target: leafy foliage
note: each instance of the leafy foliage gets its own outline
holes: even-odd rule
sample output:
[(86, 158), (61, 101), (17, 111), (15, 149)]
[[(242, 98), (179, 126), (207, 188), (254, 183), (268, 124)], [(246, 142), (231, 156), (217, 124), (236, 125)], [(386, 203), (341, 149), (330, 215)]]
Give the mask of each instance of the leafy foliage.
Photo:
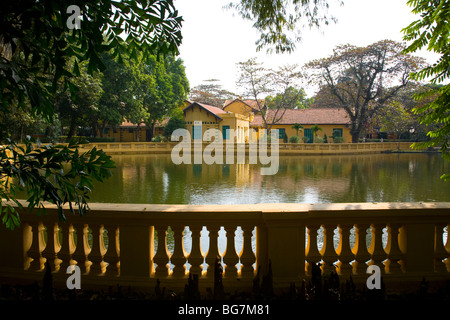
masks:
[[(77, 5), (81, 8), (82, 20), (80, 29), (69, 30), (65, 22), (70, 16), (65, 12), (71, 3), (63, 0), (56, 1), (29, 1), (25, 2), (11, 1), (2, 4), (0, 19), (1, 68), (2, 78), (0, 85), (0, 100), (3, 105), (10, 105), (15, 102), (22, 107), (26, 106), (26, 97), (28, 98), (33, 112), (51, 117), (53, 111), (51, 98), (57, 87), (57, 82), (61, 76), (72, 76), (71, 72), (65, 70), (66, 57), (75, 57), (81, 61), (88, 61), (88, 73), (105, 69), (99, 55), (112, 49), (117, 56), (129, 51), (131, 57), (136, 57), (138, 49), (147, 59), (151, 54), (177, 52), (182, 39), (180, 30), (182, 21), (173, 5), (172, 0), (160, 1), (105, 1), (99, 2), (90, 0), (78, 1)], [(79, 75), (78, 63), (74, 62), (73, 75)], [(125, 41), (120, 37), (126, 33)]]
[[(365, 125), (379, 110), (385, 106), (406, 86), (411, 82), (410, 73), (416, 71), (424, 64), (423, 59), (401, 52), (406, 48), (403, 44), (389, 40), (382, 40), (366, 47), (359, 47), (351, 45), (338, 46), (330, 57), (313, 61), (306, 65), (312, 72), (311, 80), (322, 87), (321, 94), (316, 97), (325, 100), (325, 105), (343, 108), (347, 113), (351, 122), (352, 142), (358, 142), (359, 136)], [(321, 100), (317, 99), (316, 103), (320, 104)]]
[[(92, 106), (92, 101), (98, 99), (99, 92), (91, 96), (93, 86), (83, 83), (82, 69), (85, 63), (87, 77), (93, 77), (97, 71), (102, 71), (106, 68), (101, 59), (101, 53), (109, 52), (120, 61), (125, 53), (132, 59), (141, 58), (146, 60), (155, 55), (177, 54), (182, 38), (180, 29), (182, 20), (173, 4), (173, 0), (139, 1), (99, 1), (85, 0), (77, 1), (76, 5), (81, 9), (81, 28), (70, 30), (66, 23), (71, 16), (65, 12), (73, 3), (67, 0), (21, 1), (5, 0), (0, 15), (0, 114), (7, 114), (13, 111), (17, 114), (21, 112), (33, 118), (39, 117), (50, 122), (55, 116), (54, 106), (56, 95), (64, 98), (64, 91), (68, 89), (66, 99), (71, 107)], [(3, 199), (10, 202), (0, 204), (2, 220), (7, 227), (12, 228), (20, 223), (18, 211), (12, 204), (21, 208), (21, 203), (16, 199), (17, 192), (23, 191), (27, 193), (28, 207), (43, 208), (45, 200), (54, 203), (60, 209), (60, 218), (64, 219), (63, 208), (66, 203), (73, 212), (75, 205), (81, 215), (86, 212), (92, 181), (107, 178), (113, 165), (111, 158), (102, 151), (94, 148), (86, 152), (80, 152), (77, 144), (39, 146), (35, 148), (29, 139), (23, 146), (10, 139), (6, 124), (2, 121), (0, 129), (0, 140), (7, 143), (0, 151), (1, 164), (0, 173), (0, 193)], [(89, 97), (84, 97), (83, 88), (89, 93)], [(89, 78), (93, 83), (99, 79)], [(71, 68), (67, 69), (68, 62)]]
[(316, 124), (315, 124), (310, 128), (312, 133), (313, 133), (314, 138), (314, 142), (319, 143), (317, 140), (318, 139), (317, 135), (318, 131), (323, 131), (323, 129)]
[[(66, 145), (35, 145), (31, 139), (27, 139), (22, 146), (12, 141), (0, 150), (0, 196), (6, 201), (11, 201), (22, 209), (22, 204), (16, 198), (19, 193), (26, 191), (28, 207), (45, 209), (44, 204), (47, 201), (56, 205), (59, 211), (59, 220), (66, 220), (63, 210), (65, 205), (68, 204), (70, 211), (75, 214), (75, 207), (81, 215), (85, 214), (88, 208), (87, 202), (94, 180), (102, 181), (111, 175), (110, 168), (115, 167), (110, 157), (101, 150), (94, 148), (85, 152), (79, 151), (77, 142), (73, 141)], [(2, 221), (9, 229), (20, 225), (20, 216), (10, 203), (0, 205)]]
[(189, 99), (200, 103), (222, 108), (227, 100), (231, 100), (239, 97), (235, 94), (221, 87), (223, 86), (219, 84), (219, 80), (215, 79), (210, 79), (208, 80), (204, 80), (204, 83), (193, 88), (190, 91)]
[[(258, 51), (266, 47), (271, 52), (275, 50), (276, 53), (293, 52), (296, 46), (295, 44), (301, 40), (301, 28), (321, 27), (322, 23), (326, 25), (337, 20), (333, 17), (328, 15), (329, 1), (324, 0), (241, 0), (229, 3), (226, 8), (233, 9), (244, 19), (253, 22), (253, 27), (260, 33), (260, 37), (256, 44)], [(339, 0), (335, 3), (342, 4)]]
[(184, 119), (183, 111), (181, 109), (177, 109), (173, 111), (171, 116), (166, 125), (164, 128), (164, 136), (169, 140), (174, 130), (178, 129), (179, 128), (186, 128), (186, 123)]
[(306, 93), (300, 86), (302, 75), (298, 70), (298, 65), (288, 65), (282, 66), (277, 70), (266, 69), (255, 57), (244, 62), (237, 63), (241, 73), (237, 82), (243, 91), (243, 95), (254, 100), (256, 104), (263, 121), (264, 126), (269, 132), (273, 125), (281, 121), (287, 109), (291, 109), (304, 108), (303, 102), (305, 101)]
[(295, 130), (296, 130), (296, 135), (298, 138), (299, 131), (302, 131), (304, 127), (302, 127), (304, 126), (298, 123), (295, 123), (291, 128)]
[[(404, 40), (413, 42), (403, 51), (408, 52), (415, 52), (423, 48), (441, 55), (438, 61), (432, 65), (424, 68), (412, 74), (411, 78), (415, 80), (422, 80), (431, 78), (431, 83), (436, 84), (441, 83), (448, 79), (450, 74), (450, 3), (446, 1), (409, 0), (407, 4), (413, 7), (412, 13), (420, 14), (420, 19), (413, 22), (403, 30), (404, 34)], [(450, 83), (438, 88), (434, 87), (427, 91), (416, 95), (417, 101), (428, 97), (438, 95), (430, 104), (413, 109), (419, 115), (422, 123), (427, 125), (434, 124), (437, 128), (428, 132), (429, 141), (413, 144), (413, 148), (427, 148), (433, 146), (440, 146), (444, 158), (450, 161)], [(441, 175), (443, 180), (450, 181), (450, 174)]]

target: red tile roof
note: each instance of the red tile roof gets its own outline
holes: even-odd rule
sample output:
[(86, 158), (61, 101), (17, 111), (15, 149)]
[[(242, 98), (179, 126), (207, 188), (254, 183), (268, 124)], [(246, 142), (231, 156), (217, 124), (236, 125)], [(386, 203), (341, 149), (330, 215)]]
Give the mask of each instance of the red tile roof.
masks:
[[(127, 120), (125, 120), (118, 126), (121, 127), (138, 127), (138, 125), (138, 124), (133, 123)], [(145, 123), (143, 120), (139, 125), (140, 126), (142, 127), (147, 125)]]
[[(316, 108), (312, 109), (288, 109), (280, 121), (275, 124), (282, 124), (291, 125), (298, 123), (303, 125), (326, 124), (350, 124), (350, 120), (345, 110), (341, 108)], [(263, 120), (261, 115), (256, 115), (253, 121), (249, 124), (252, 126), (263, 126), (264, 124)], [(266, 117), (267, 121), (272, 118), (276, 110), (269, 110)]]
[(182, 110), (184, 111), (195, 106), (202, 108), (211, 113), (215, 116), (219, 118), (222, 118), (218, 115), (221, 114), (227, 113), (227, 112), (220, 108), (204, 104), (196, 102), (194, 102), (184, 109)]

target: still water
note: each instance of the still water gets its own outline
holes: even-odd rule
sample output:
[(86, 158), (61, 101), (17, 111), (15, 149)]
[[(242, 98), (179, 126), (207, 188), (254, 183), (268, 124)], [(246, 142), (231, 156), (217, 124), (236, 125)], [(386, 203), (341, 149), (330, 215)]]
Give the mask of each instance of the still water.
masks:
[(450, 165), (438, 154), (399, 153), (393, 154), (302, 156), (280, 156), (278, 173), (274, 175), (260, 175), (260, 164), (184, 164), (176, 165), (172, 163), (170, 155), (113, 155), (116, 166), (110, 179), (95, 188), (91, 197), (91, 202), (134, 203), (177, 204), (243, 204), (266, 203), (304, 203), (379, 202), (450, 201), (450, 182), (443, 182), (439, 177), (445, 172), (450, 172)]
[[(261, 174), (260, 165), (248, 164), (199, 165), (173, 164), (170, 155), (117, 155), (112, 157), (116, 165), (111, 178), (104, 183), (95, 187), (91, 198), (92, 202), (172, 204), (243, 204), (266, 203), (316, 203), (361, 202), (381, 202), (450, 201), (450, 182), (443, 182), (439, 177), (445, 172), (450, 172), (450, 166), (439, 154), (415, 153), (395, 154), (345, 155), (309, 156), (281, 156), (279, 160), (279, 169), (277, 174), (270, 176)], [(185, 228), (183, 240), (185, 251), (190, 252), (192, 243), (188, 227)], [(204, 227), (201, 237), (201, 248), (205, 253), (209, 248), (208, 232)], [(219, 251), (224, 252), (226, 244), (226, 236), (223, 228), (219, 233)], [(242, 230), (238, 227), (235, 236), (235, 242), (238, 253), (242, 247)], [(169, 228), (167, 235), (167, 245), (170, 252), (174, 249), (173, 234)], [(318, 238), (319, 250), (322, 245), (323, 236), (319, 229)], [(334, 241), (336, 246), (338, 239), (338, 235), (335, 229)], [(387, 235), (384, 229), (383, 244), (386, 245)], [(255, 239), (253, 235), (252, 246), (255, 251)], [(369, 233), (366, 242), (370, 243)]]

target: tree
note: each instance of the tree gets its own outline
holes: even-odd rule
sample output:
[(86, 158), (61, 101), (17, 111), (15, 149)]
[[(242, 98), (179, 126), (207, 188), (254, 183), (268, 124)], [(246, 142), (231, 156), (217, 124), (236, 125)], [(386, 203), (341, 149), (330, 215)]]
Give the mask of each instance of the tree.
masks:
[[(448, 79), (450, 74), (450, 43), (449, 39), (450, 3), (447, 1), (437, 1), (409, 0), (407, 4), (413, 7), (412, 13), (419, 14), (421, 18), (411, 23), (410, 25), (403, 29), (405, 41), (412, 41), (409, 46), (403, 52), (410, 53), (415, 52), (423, 48), (436, 53), (441, 54), (439, 60), (431, 66), (427, 66), (411, 74), (411, 79), (418, 81), (430, 78), (433, 85), (441, 83)], [(422, 123), (428, 125), (435, 124), (437, 128), (428, 132), (429, 141), (413, 144), (413, 148), (426, 148), (440, 145), (443, 158), (450, 162), (450, 148), (449, 144), (450, 134), (450, 83), (437, 88), (435, 87), (425, 92), (414, 96), (419, 100), (433, 96), (438, 96), (430, 103), (414, 109), (414, 112), (419, 115)], [(441, 178), (450, 182), (450, 173), (442, 174)]]
[[(86, 61), (88, 75), (104, 68), (99, 54), (112, 50), (114, 55), (119, 56), (128, 51), (133, 59), (139, 50), (145, 59), (156, 53), (164, 54), (177, 53), (182, 38), (180, 30), (182, 21), (170, 0), (165, 1), (137, 2), (96, 1), (88, 0), (76, 2), (81, 10), (81, 28), (69, 30), (71, 16), (66, 13), (71, 1), (8, 1), (2, 5), (0, 13), (0, 109), (3, 114), (14, 108), (20, 109), (34, 116), (41, 116), (48, 121), (53, 120), (55, 112), (53, 104), (59, 81), (63, 82), (68, 90), (76, 93), (77, 87), (70, 84), (69, 79), (80, 75), (79, 62)], [(45, 201), (50, 201), (58, 207), (60, 214), (60, 219), (64, 219), (63, 208), (66, 203), (74, 213), (76, 207), (79, 214), (86, 214), (88, 196), (94, 180), (102, 181), (109, 176), (113, 164), (110, 157), (101, 150), (94, 148), (86, 152), (79, 152), (78, 144), (34, 146), (28, 138), (23, 148), (8, 137), (8, 131), (2, 126), (0, 140), (7, 145), (0, 150), (0, 195), (3, 200), (14, 202), (19, 208), (23, 205), (16, 199), (16, 192), (21, 189), (28, 191), (28, 208), (43, 208)], [(10, 229), (20, 224), (20, 217), (16, 207), (4, 202), (0, 203), (2, 222)], [(75, 58), (72, 71), (64, 69), (69, 58)], [(120, 37), (125, 34), (125, 41)]]
[(106, 126), (118, 126), (127, 118), (131, 118), (133, 114), (139, 113), (142, 108), (142, 101), (138, 99), (139, 82), (138, 81), (138, 71), (134, 62), (125, 53), (121, 58), (119, 63), (118, 57), (114, 58), (111, 52), (106, 52), (101, 55), (102, 62), (106, 68), (103, 70), (102, 85), (103, 92), (98, 103), (98, 111), (92, 121), (92, 129), (94, 136), (99, 132), (102, 138)]
[(265, 127), (269, 132), (273, 125), (281, 121), (287, 109), (292, 109), (303, 108), (303, 102), (306, 95), (303, 89), (299, 87), (299, 82), (302, 77), (301, 73), (297, 70), (298, 65), (288, 65), (280, 67), (279, 70), (274, 71), (266, 68), (254, 58), (238, 63), (240, 74), (237, 83), (243, 90), (243, 95), (251, 98), (256, 102), (257, 108), (262, 118)]
[(381, 126), (381, 130), (385, 132), (390, 132), (396, 134), (398, 139), (398, 149), (400, 149), (400, 135), (405, 132), (409, 131), (412, 127), (414, 120), (412, 116), (403, 106), (396, 102), (395, 102), (390, 105), (382, 109), (382, 110), (378, 116), (380, 121)]
[[(336, 22), (335, 18), (328, 15), (329, 1), (327, 0), (260, 0), (242, 0), (230, 3), (225, 7), (234, 10), (244, 19), (251, 21), (255, 29), (259, 32), (260, 36), (256, 43), (258, 51), (265, 47), (271, 52), (275, 50), (277, 54), (285, 52), (292, 53), (296, 47), (295, 43), (300, 41), (303, 28), (319, 27), (324, 24), (327, 25), (331, 22)], [(339, 0), (335, 3), (342, 4)]]
[(189, 99), (193, 101), (205, 104), (222, 108), (227, 100), (238, 98), (239, 96), (227, 90), (222, 88), (222, 85), (218, 84), (219, 80), (215, 79), (204, 80), (205, 83), (197, 86), (191, 89)]
[(303, 129), (303, 125), (296, 123), (292, 126), (292, 129), (296, 130), (296, 135), (298, 138), (299, 131)]
[(386, 105), (397, 95), (400, 90), (410, 83), (409, 74), (424, 65), (423, 59), (401, 52), (406, 48), (403, 44), (388, 40), (382, 40), (366, 47), (358, 47), (351, 45), (338, 46), (330, 57), (309, 62), (306, 66), (312, 72), (311, 79), (323, 89), (328, 100), (327, 106), (343, 108), (349, 116), (351, 124), (350, 132), (352, 136), (352, 142), (356, 144), (365, 125), (377, 111)]
[(164, 57), (156, 56), (152, 56), (149, 62), (142, 61), (140, 65), (141, 97), (146, 116), (135, 123), (140, 124), (142, 120), (150, 127), (152, 132), (155, 124), (161, 121), (171, 113), (176, 108), (183, 104), (187, 96), (189, 89), (189, 84), (185, 74), (185, 69), (181, 59), (168, 55)]
[[(99, 72), (95, 72), (91, 74), (87, 74), (87, 64), (83, 62), (79, 64), (80, 76), (69, 78), (66, 82), (71, 88), (70, 90), (66, 90), (61, 82), (60, 87), (55, 95), (55, 108), (59, 114), (59, 118), (64, 126), (68, 126), (67, 139), (69, 140), (76, 134), (78, 126), (82, 125), (85, 127), (90, 125), (92, 117), (95, 117), (98, 112), (98, 103), (103, 91), (102, 89), (101, 80), (102, 74)], [(70, 67), (73, 63), (73, 59), (69, 64)]]
[(317, 134), (318, 131), (322, 131), (322, 128), (320, 127), (316, 124), (314, 125), (310, 128), (312, 133), (313, 133), (314, 138), (314, 142), (316, 142)]
[[(405, 111), (411, 119), (411, 125), (409, 134), (409, 138), (418, 141), (425, 141), (430, 139), (427, 135), (429, 131), (437, 129), (440, 126), (434, 123), (425, 124), (420, 121), (420, 115), (415, 112), (415, 109), (426, 106), (437, 98), (437, 94), (431, 95), (425, 98), (418, 100), (414, 96), (422, 94), (432, 89), (439, 89), (442, 85), (422, 84), (413, 82), (403, 88), (393, 100), (392, 104), (397, 104), (403, 107)], [(383, 109), (379, 112), (383, 114)]]
[(184, 119), (183, 111), (179, 108), (177, 108), (172, 112), (171, 116), (166, 125), (164, 128), (164, 136), (170, 141), (171, 136), (174, 130), (178, 129), (179, 128), (186, 128), (186, 123)]

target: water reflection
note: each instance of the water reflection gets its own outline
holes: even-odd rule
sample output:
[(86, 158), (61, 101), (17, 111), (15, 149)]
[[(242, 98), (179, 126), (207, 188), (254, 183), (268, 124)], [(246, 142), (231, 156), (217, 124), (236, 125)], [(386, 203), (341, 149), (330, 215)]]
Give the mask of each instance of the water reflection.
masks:
[(259, 165), (246, 163), (240, 164), (231, 164), (209, 165), (204, 164), (176, 165), (171, 162), (170, 155), (119, 155), (113, 157), (117, 167), (108, 182), (94, 189), (91, 201), (99, 202), (190, 204), (232, 204), (273, 202), (280, 203), (382, 202), (435, 201), (449, 201), (448, 184), (439, 179), (443, 172), (449, 171), (449, 164), (436, 154), (374, 154), (368, 155), (333, 156), (290, 156), (280, 157), (279, 172), (272, 176), (261, 176)]
[[(96, 187), (90, 201), (102, 202), (173, 204), (233, 204), (256, 203), (320, 203), (343, 202), (389, 202), (428, 201), (450, 201), (449, 185), (439, 179), (443, 172), (450, 172), (449, 165), (437, 154), (373, 154), (371, 155), (325, 156), (292, 156), (280, 157), (278, 174), (271, 176), (261, 176), (260, 166), (248, 163), (236, 164), (208, 165), (204, 164), (178, 165), (173, 164), (169, 155), (121, 155), (112, 157), (117, 165), (112, 177), (107, 182)], [(206, 253), (209, 249), (209, 231), (204, 226), (200, 239), (202, 252)], [(183, 238), (185, 252), (190, 252), (192, 247), (191, 231), (186, 227)], [(224, 253), (226, 245), (226, 234), (222, 227), (218, 238), (219, 252)], [(173, 232), (168, 228), (167, 243), (169, 252), (173, 252), (174, 246)], [(242, 246), (242, 231), (238, 228), (235, 237), (235, 246), (238, 252)], [(317, 238), (320, 250), (323, 240), (323, 230), (319, 228)], [(340, 238), (336, 228), (334, 235), (335, 248)], [(372, 240), (369, 228), (366, 235), (367, 245)], [(386, 245), (387, 233), (383, 229), (383, 245)], [(252, 247), (255, 252), (255, 238), (253, 234)], [(354, 230), (352, 230), (351, 245), (353, 246)], [(448, 235), (444, 232), (444, 242)]]

